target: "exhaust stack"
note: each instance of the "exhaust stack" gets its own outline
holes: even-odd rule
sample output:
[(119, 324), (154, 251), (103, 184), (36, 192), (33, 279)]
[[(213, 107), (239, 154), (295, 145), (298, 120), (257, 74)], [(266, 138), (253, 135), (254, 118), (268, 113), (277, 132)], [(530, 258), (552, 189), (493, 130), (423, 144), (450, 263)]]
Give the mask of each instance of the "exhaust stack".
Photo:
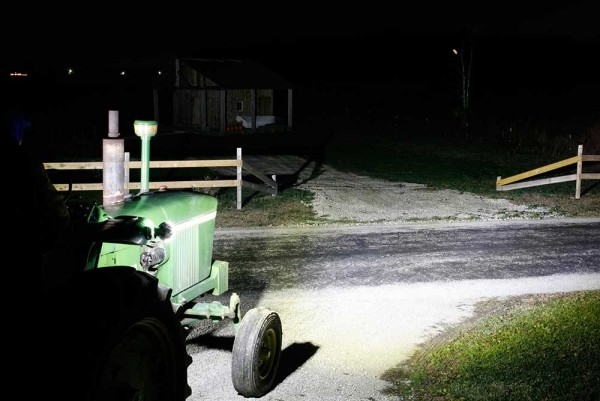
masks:
[(141, 143), (142, 147), (141, 152), (141, 184), (140, 193), (148, 192), (149, 188), (150, 151), (150, 140), (157, 132), (157, 122), (151, 120), (147, 121), (139, 120), (134, 120), (134, 133), (141, 138)]
[(109, 110), (109, 127), (108, 138), (103, 138), (102, 149), (103, 173), (102, 192), (103, 190), (103, 205), (114, 205), (123, 202), (127, 191), (125, 180), (124, 155), (124, 140), (119, 137), (118, 122), (118, 111)]

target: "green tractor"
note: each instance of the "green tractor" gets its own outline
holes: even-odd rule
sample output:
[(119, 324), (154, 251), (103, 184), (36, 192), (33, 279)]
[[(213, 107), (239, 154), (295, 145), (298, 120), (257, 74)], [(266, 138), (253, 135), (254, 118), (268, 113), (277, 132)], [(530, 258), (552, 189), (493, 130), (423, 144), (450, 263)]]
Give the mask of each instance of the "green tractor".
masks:
[[(244, 397), (261, 397), (272, 389), (280, 360), (282, 341), (282, 327), (278, 313), (262, 307), (253, 308), (242, 314), (239, 295), (232, 293), (227, 305), (215, 300), (211, 302), (198, 302), (203, 298), (222, 295), (228, 291), (228, 263), (212, 257), (217, 201), (215, 197), (192, 190), (148, 190), (149, 138), (156, 133), (156, 121), (136, 121), (136, 134), (142, 138), (142, 180), (140, 193), (109, 205), (94, 205), (84, 210), (83, 223), (76, 235), (78, 244), (73, 255), (83, 261), (83, 270), (73, 274), (52, 292), (56, 294), (54, 302), (69, 302), (71, 314), (53, 317), (53, 324), (72, 328), (63, 330), (56, 337), (57, 346), (70, 349), (68, 365), (76, 367), (69, 382), (77, 384), (78, 398), (84, 400), (185, 400), (192, 392), (188, 384), (187, 369), (192, 360), (186, 350), (185, 337), (197, 322), (207, 319), (216, 322), (226, 319), (232, 320), (234, 337), (232, 352), (231, 377), (234, 389)], [(74, 324), (72, 316), (81, 316)]]

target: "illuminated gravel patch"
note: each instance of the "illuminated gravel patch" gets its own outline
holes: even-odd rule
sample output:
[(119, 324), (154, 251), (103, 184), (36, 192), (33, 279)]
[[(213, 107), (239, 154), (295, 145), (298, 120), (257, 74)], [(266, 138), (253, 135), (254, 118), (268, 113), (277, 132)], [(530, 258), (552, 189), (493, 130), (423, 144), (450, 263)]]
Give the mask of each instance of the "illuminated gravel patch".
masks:
[(340, 221), (351, 221), (360, 223), (375, 222), (383, 222), (388, 223), (406, 221), (415, 221), (436, 219), (465, 221), (472, 220), (493, 220), (517, 218), (525, 219), (534, 218), (561, 217), (545, 208), (516, 205), (505, 199), (492, 199), (477, 195), (451, 190), (432, 190), (421, 184), (393, 182), (350, 173), (342, 173), (328, 166), (323, 166), (321, 173), (315, 177), (310, 177), (311, 168), (307, 168), (299, 178), (300, 188), (314, 193), (314, 199), (311, 204), (318, 216), (333, 222)]
[(276, 308), (285, 323), (285, 341), (303, 342), (308, 340), (321, 347), (311, 363), (317, 366), (327, 366), (346, 373), (378, 377), (386, 370), (410, 356), (421, 343), (440, 332), (448, 325), (455, 324), (472, 315), (476, 302), (489, 298), (596, 289), (600, 288), (600, 274), (578, 275), (562, 275), (544, 277), (494, 280), (470, 280), (445, 283), (440, 282), (341, 288), (315, 291), (270, 291), (262, 296), (261, 304)]

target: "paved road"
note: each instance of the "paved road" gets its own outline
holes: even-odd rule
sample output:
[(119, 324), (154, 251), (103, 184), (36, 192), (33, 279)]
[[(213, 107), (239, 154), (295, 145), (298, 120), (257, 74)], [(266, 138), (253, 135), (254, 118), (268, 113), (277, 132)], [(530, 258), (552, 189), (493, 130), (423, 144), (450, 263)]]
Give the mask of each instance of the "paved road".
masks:
[[(445, 224), (318, 227), (272, 229), (220, 230), (215, 234), (214, 257), (230, 262), (230, 290), (240, 293), (244, 310), (261, 305), (277, 311), (283, 320), (284, 340), (281, 373), (276, 388), (262, 399), (269, 400), (388, 400), (381, 392), (387, 385), (380, 377), (386, 370), (410, 356), (422, 342), (472, 315), (476, 302), (489, 298), (528, 294), (600, 289), (600, 219), (481, 222)], [(189, 336), (188, 349), (195, 361), (190, 368), (191, 400), (229, 400), (244, 399), (235, 393), (230, 380), (231, 349), (233, 341), (231, 323), (226, 322), (216, 325), (202, 324)]]

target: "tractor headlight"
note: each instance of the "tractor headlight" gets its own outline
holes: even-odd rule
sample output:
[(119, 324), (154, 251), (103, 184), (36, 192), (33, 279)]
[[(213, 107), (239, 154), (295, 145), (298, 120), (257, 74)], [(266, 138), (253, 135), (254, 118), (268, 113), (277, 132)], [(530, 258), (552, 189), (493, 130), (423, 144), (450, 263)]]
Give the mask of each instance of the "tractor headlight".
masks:
[(172, 224), (171, 224), (167, 222), (162, 222), (155, 230), (155, 232), (156, 236), (163, 240), (166, 240), (172, 237), (174, 229)]
[(165, 261), (166, 257), (166, 253), (165, 249), (161, 246), (150, 247), (146, 246), (143, 252), (140, 257), (140, 263), (144, 271), (152, 271), (158, 269), (154, 267)]

